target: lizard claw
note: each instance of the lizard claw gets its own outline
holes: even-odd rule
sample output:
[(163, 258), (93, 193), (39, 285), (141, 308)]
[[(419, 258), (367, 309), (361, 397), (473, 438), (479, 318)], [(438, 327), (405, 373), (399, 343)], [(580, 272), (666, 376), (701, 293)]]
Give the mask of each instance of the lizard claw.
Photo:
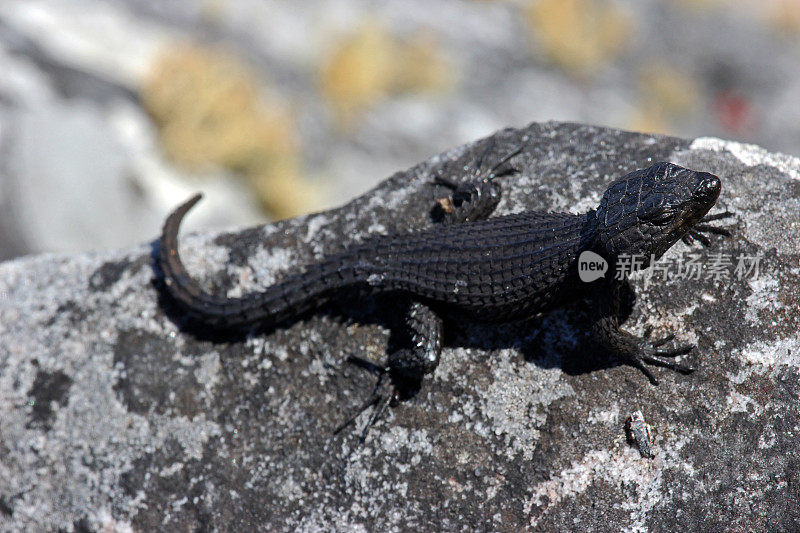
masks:
[(662, 346), (663, 345), (669, 342), (674, 339), (675, 335), (674, 334), (670, 334), (666, 336), (661, 338), (652, 340), (651, 342), (651, 346), (656, 347)]
[(362, 358), (352, 356), (348, 358), (348, 362), (378, 374), (378, 378), (370, 397), (354, 414), (349, 417), (333, 430), (333, 434), (337, 434), (347, 427), (354, 423), (363, 412), (372, 407), (373, 410), (367, 423), (364, 427), (359, 437), (359, 446), (364, 444), (369, 431), (383, 415), (389, 406), (395, 404), (398, 398), (397, 388), (392, 381), (390, 374), (390, 368), (386, 366), (382, 367)]
[(447, 223), (455, 223), (482, 219), (489, 215), (500, 201), (501, 191), (498, 183), (487, 180), (482, 180), (457, 184), (444, 178), (438, 177), (437, 182), (453, 191), (450, 197), (439, 198), (434, 205), (433, 219)]
[(721, 227), (710, 224), (711, 222), (733, 217), (734, 213), (727, 211), (706, 216), (690, 229), (687, 232), (681, 239), (685, 244), (690, 245), (694, 244), (695, 240), (700, 242), (704, 247), (708, 247), (712, 244), (707, 234), (713, 234), (731, 237), (731, 231), (726, 227)]
[(723, 219), (728, 218), (734, 217), (736, 214), (728, 210), (722, 211), (724, 212), (708, 215), (707, 215), (698, 222), (702, 223), (700, 224)]
[[(674, 334), (670, 334), (662, 338), (653, 340), (648, 340), (644, 338), (638, 343), (637, 350), (634, 354), (624, 358), (624, 362), (639, 369), (648, 379), (654, 385), (658, 385), (658, 380), (647, 365), (657, 366), (671, 369), (683, 374), (688, 374), (694, 372), (694, 367), (676, 362), (670, 358), (686, 354), (693, 350), (695, 346), (691, 344), (679, 344), (672, 348), (662, 348), (660, 347), (674, 339)], [(650, 335), (648, 330), (645, 335)]]
[[(650, 343), (653, 347), (657, 347), (661, 346), (674, 339), (675, 335), (673, 333), (658, 339), (653, 339)], [(648, 325), (645, 330), (642, 337), (643, 340), (649, 340), (653, 330), (652, 326)]]

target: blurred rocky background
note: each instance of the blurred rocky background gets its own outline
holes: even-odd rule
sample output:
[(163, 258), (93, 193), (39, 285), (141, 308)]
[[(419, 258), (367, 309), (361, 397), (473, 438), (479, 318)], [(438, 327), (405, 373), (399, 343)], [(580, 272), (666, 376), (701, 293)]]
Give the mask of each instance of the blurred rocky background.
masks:
[(0, 0), (0, 258), (47, 251), (72, 251), (125, 246), (153, 238), (168, 210), (197, 189), (209, 193), (200, 210), (187, 221), (192, 229), (250, 224), (329, 207), (361, 194), (390, 174), (452, 146), (484, 136), (501, 127), (547, 120), (571, 120), (688, 137), (710, 135), (760, 144), (771, 150), (800, 155), (800, 0), (524, 0), (510, 1), (208, 0)]

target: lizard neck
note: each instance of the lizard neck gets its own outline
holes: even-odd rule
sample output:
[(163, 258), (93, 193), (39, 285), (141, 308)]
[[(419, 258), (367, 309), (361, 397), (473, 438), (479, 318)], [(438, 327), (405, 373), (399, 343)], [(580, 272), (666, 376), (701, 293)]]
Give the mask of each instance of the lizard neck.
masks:
[(599, 226), (597, 210), (595, 209), (581, 215), (584, 219), (580, 230), (581, 234), (580, 243), (580, 251), (592, 251), (605, 257), (606, 253), (605, 247), (601, 243), (599, 232)]

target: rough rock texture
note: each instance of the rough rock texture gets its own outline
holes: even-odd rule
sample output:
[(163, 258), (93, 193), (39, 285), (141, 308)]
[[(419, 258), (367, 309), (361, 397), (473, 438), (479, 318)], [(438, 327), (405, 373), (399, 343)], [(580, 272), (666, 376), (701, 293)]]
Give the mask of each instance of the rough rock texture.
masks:
[[(653, 388), (639, 372), (598, 354), (588, 336), (584, 302), (530, 322), (501, 326), (450, 323), (442, 363), (417, 397), (397, 407), (371, 431), (365, 446), (357, 447), (357, 427), (332, 436), (332, 429), (368, 397), (375, 377), (343, 362), (349, 354), (381, 360), (386, 354), (392, 302), (343, 299), (278, 330), (235, 338), (180, 330), (181, 318), (156, 291), (150, 246), (88, 255), (31, 257), (0, 264), (0, 528), (8, 530), (246, 530), (520, 530), (797, 530), (800, 526), (800, 413), (800, 314), (797, 310), (800, 291), (800, 160), (712, 138), (689, 140), (649, 136), (575, 124), (551, 123), (497, 133), (497, 154), (526, 141), (521, 175), (507, 178), (500, 214), (527, 209), (581, 211), (595, 206), (608, 181), (659, 159), (718, 174), (724, 181), (719, 204), (738, 213), (733, 238), (715, 238), (713, 249), (691, 248), (707, 264), (716, 253), (762, 255), (758, 278), (636, 280), (638, 298), (627, 327), (641, 333), (648, 325), (700, 346), (689, 358), (700, 367), (691, 377), (657, 369), (662, 385)], [(277, 277), (366, 234), (427, 225), (431, 202), (444, 192), (430, 186), (434, 173), (461, 174), (483, 147), (480, 142), (456, 149), (389, 178), (380, 187), (337, 210), (236, 233), (185, 237), (184, 255), (190, 270), (210, 288), (235, 294), (271, 283)], [(653, 459), (644, 458), (625, 438), (625, 419), (639, 408), (653, 431)], [(675, 260), (690, 250), (680, 242), (668, 255)]]

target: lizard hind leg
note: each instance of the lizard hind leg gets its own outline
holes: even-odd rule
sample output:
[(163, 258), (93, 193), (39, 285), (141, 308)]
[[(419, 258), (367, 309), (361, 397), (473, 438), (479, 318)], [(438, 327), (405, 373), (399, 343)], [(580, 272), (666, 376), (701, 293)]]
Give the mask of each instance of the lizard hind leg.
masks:
[(486, 171), (482, 170), (484, 160), (495, 145), (492, 139), (478, 158), (475, 169), (465, 181), (458, 182), (441, 176), (436, 178), (435, 183), (443, 186), (453, 191), (449, 197), (439, 198), (433, 208), (432, 215), (435, 221), (448, 224), (480, 220), (487, 218), (493, 213), (500, 201), (502, 194), (502, 190), (496, 178), (519, 172), (509, 162), (514, 157), (522, 152), (524, 145), (519, 146), (507, 154)]
[(428, 306), (420, 302), (410, 302), (406, 319), (408, 333), (407, 346), (391, 353), (385, 365), (378, 365), (357, 357), (350, 357), (348, 361), (377, 374), (378, 378), (369, 399), (358, 409), (356, 413), (335, 429), (335, 434), (354, 422), (363, 413), (372, 407), (372, 412), (360, 435), (359, 443), (363, 445), (369, 431), (380, 419), (389, 407), (396, 405), (399, 401), (413, 397), (420, 388), (424, 376), (433, 372), (438, 365), (442, 346), (442, 322), (440, 317)]

